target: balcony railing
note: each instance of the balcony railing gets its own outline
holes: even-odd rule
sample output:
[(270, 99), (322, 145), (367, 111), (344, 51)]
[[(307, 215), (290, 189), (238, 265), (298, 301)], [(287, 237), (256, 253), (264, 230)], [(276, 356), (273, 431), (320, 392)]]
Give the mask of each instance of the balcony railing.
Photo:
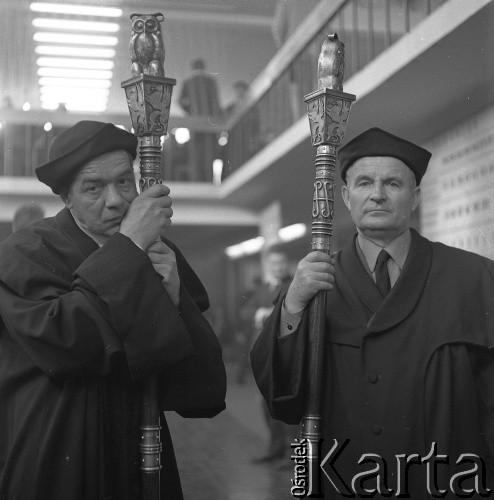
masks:
[(268, 143), (283, 132), (306, 113), (303, 97), (317, 88), (317, 61), (322, 43), (328, 34), (336, 33), (346, 46), (345, 75), (347, 79), (357, 72), (410, 31), (446, 0), (334, 0), (330, 2), (321, 2), (280, 50), (258, 78), (253, 82), (250, 98), (228, 124), (230, 141), (224, 173), (224, 178), (240, 167)]
[[(95, 119), (120, 124), (129, 122), (128, 116), (83, 116), (76, 118), (72, 115), (51, 115), (46, 112), (19, 112), (15, 110), (1, 110), (0, 115), (0, 176), (33, 177), (35, 168), (47, 162), (49, 150), (54, 137), (66, 129), (79, 119)], [(225, 126), (220, 124), (212, 126), (206, 117), (172, 117), (169, 133), (163, 140), (163, 155), (162, 153), (164, 179), (168, 181), (197, 182), (213, 182), (212, 164), (215, 159), (225, 161), (226, 149), (218, 139), (225, 134)], [(182, 143), (179, 133), (175, 134), (177, 129), (187, 130), (191, 138)], [(47, 122), (48, 117), (51, 121)]]
[[(346, 46), (345, 73), (346, 80), (357, 72), (396, 42), (447, 0), (334, 0), (320, 2), (251, 85), (247, 99), (238, 105), (232, 116), (225, 124), (209, 125), (207, 118), (170, 117), (170, 127), (187, 127), (191, 132), (190, 141), (180, 145), (174, 136), (169, 136), (164, 143), (164, 178), (168, 180), (209, 182), (213, 180), (213, 159), (220, 159), (223, 163), (223, 179), (243, 165), (265, 146), (306, 114), (303, 97), (317, 88), (317, 60), (321, 45), (327, 35), (336, 32)], [(3, 128), (0, 132), (0, 175), (13, 176), (33, 176), (35, 167), (45, 162), (53, 136), (68, 126), (67, 117), (50, 130), (45, 132), (42, 125), (33, 125), (5, 120)], [(228, 144), (222, 146), (217, 142), (222, 131), (228, 133)], [(119, 118), (115, 117), (113, 123), (120, 123)]]

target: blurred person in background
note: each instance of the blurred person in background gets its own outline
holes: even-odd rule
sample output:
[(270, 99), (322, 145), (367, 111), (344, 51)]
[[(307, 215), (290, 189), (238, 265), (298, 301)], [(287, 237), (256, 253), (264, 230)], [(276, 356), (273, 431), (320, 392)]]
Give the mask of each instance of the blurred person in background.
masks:
[[(219, 99), (218, 87), (215, 77), (206, 71), (206, 62), (199, 58), (191, 62), (192, 74), (184, 80), (179, 97), (179, 104), (188, 116), (207, 119), (209, 124), (219, 124), (222, 120), (222, 111)], [(188, 153), (189, 165), (188, 179), (192, 181), (213, 182), (213, 160), (219, 157), (218, 134), (191, 129), (190, 141), (185, 145)]]
[(34, 204), (29, 204), (20, 206), (15, 212), (12, 224), (12, 231), (14, 232), (26, 226), (28, 226), (44, 218), (44, 212), (42, 208), (38, 205)]
[(184, 80), (179, 98), (179, 103), (183, 110), (190, 116), (220, 117), (222, 115), (217, 84), (215, 77), (206, 71), (206, 64), (203, 59), (199, 58), (191, 62), (192, 74)]
[(247, 96), (248, 88), (249, 87), (248, 83), (242, 80), (234, 82), (233, 87), (235, 96), (234, 100), (225, 108), (224, 113), (227, 119), (231, 117), (236, 109), (243, 103)]
[[(250, 322), (250, 328), (246, 337), (245, 348), (245, 354), (242, 358), (240, 368), (236, 378), (239, 383), (243, 383), (246, 374), (250, 369), (248, 352), (249, 353), (266, 320), (273, 310), (275, 302), (280, 294), (285, 293), (292, 279), (288, 257), (280, 245), (273, 245), (266, 250), (263, 260), (263, 279), (256, 286), (251, 295), (240, 311), (241, 318)], [(262, 411), (269, 434), (269, 445), (263, 454), (253, 459), (253, 463), (281, 462), (289, 453), (290, 449), (289, 443), (290, 433), (286, 424), (271, 417), (266, 403), (262, 400)]]

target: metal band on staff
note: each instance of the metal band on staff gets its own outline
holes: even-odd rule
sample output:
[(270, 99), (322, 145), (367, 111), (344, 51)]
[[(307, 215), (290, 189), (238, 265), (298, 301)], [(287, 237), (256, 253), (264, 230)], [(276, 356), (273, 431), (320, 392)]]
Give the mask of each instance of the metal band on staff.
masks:
[[(344, 58), (344, 45), (335, 34), (327, 37), (322, 46), (318, 62), (318, 90), (305, 96), (310, 126), (312, 145), (317, 147), (315, 164), (316, 168), (314, 185), (312, 217), (312, 249), (330, 254), (334, 212), (334, 190), (337, 149), (342, 143), (346, 129), (351, 105), (356, 96), (343, 92)], [(311, 302), (309, 311), (310, 319), (309, 329), (308, 370), (308, 399), (302, 423), (301, 438), (308, 446), (308, 480), (307, 497), (321, 496), (320, 463), (322, 382), (324, 355), (324, 340), (326, 292), (320, 291)]]
[[(172, 92), (176, 79), (165, 78), (164, 71), (165, 53), (161, 30), (162, 13), (150, 14), (131, 14), (132, 26), (130, 48), (132, 78), (121, 83), (125, 91), (133, 128), (139, 139), (140, 177), (139, 183), (141, 192), (153, 185), (162, 183), (161, 137), (167, 134)], [(160, 409), (158, 404), (157, 381), (155, 376), (144, 382), (142, 403), (140, 452), (141, 458), (142, 500), (160, 500), (160, 491), (163, 487), (160, 483), (161, 457), (162, 445), (160, 439)]]

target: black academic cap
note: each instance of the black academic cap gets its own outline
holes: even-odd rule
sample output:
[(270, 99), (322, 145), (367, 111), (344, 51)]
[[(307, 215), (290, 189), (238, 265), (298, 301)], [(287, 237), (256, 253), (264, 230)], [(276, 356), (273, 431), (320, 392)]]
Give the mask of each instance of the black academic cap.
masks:
[(110, 123), (104, 123), (96, 121), (80, 121), (54, 138), (49, 154), (49, 162), (35, 169), (36, 176), (39, 180), (49, 186), (55, 194), (59, 194), (60, 190), (70, 182), (84, 163), (108, 152), (119, 150), (127, 150), (135, 160), (137, 145), (137, 138), (132, 134)]
[(425, 149), (415, 144), (376, 127), (367, 130), (353, 139), (340, 149), (338, 156), (338, 160), (342, 179), (346, 182), (346, 173), (355, 161), (362, 157), (383, 156), (388, 156), (397, 158), (407, 165), (415, 174), (417, 184), (418, 186), (427, 168), (431, 153)]

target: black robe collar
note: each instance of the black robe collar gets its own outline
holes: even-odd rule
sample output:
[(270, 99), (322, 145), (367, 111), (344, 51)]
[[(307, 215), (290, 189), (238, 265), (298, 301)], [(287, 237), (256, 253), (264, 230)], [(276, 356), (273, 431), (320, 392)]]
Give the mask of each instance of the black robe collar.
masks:
[(412, 238), (409, 252), (403, 268), (398, 279), (388, 295), (383, 299), (376, 285), (365, 269), (357, 253), (355, 245), (356, 234), (343, 249), (341, 253), (341, 263), (342, 279), (346, 278), (356, 294), (371, 314), (365, 334), (376, 333), (389, 329), (402, 321), (413, 311), (421, 297), (422, 292), (426, 284), (432, 262), (432, 248), (430, 242), (418, 234), (415, 230), (411, 229)]
[[(175, 252), (180, 279), (191, 297), (202, 312), (206, 311), (210, 306), (208, 295), (203, 285), (178, 248), (169, 239), (163, 238), (161, 239)], [(72, 215), (68, 209), (64, 207), (54, 218), (55, 224), (61, 233), (75, 245), (85, 258), (89, 257), (92, 253), (99, 249), (99, 245), (77, 225)]]
[(72, 242), (76, 245), (86, 258), (99, 248), (99, 245), (88, 235), (82, 231), (75, 221), (72, 215), (68, 209), (64, 207), (54, 218), (55, 223), (60, 231)]

